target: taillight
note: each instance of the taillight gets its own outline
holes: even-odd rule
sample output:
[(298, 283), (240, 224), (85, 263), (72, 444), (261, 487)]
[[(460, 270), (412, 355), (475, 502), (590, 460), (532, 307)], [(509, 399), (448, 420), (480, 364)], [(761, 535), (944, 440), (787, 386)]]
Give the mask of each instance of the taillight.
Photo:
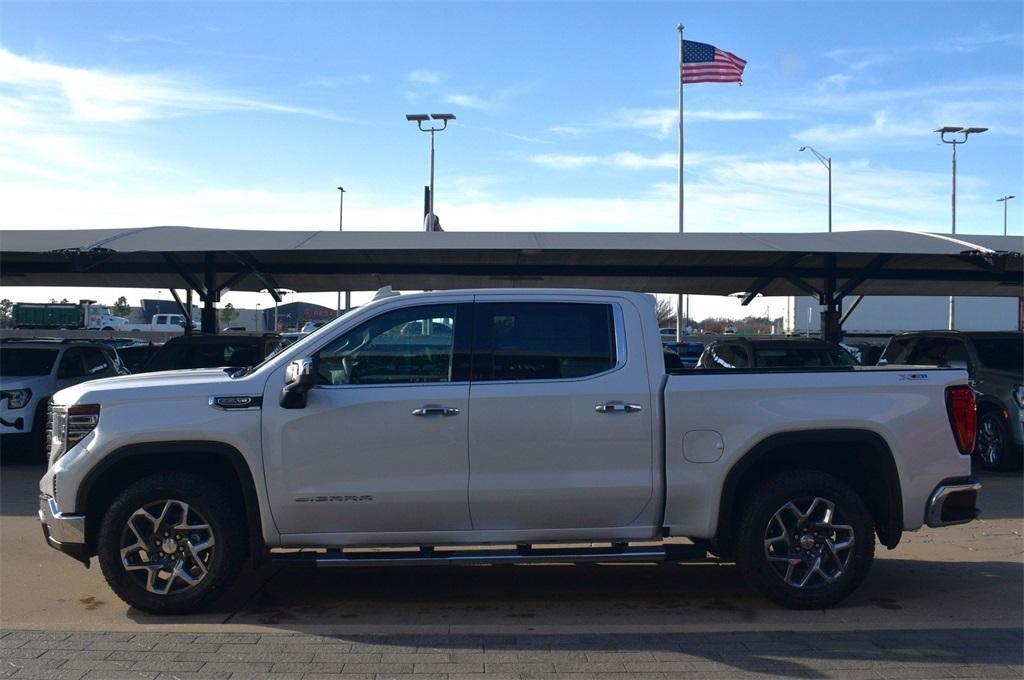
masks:
[(974, 389), (968, 386), (955, 386), (947, 388), (946, 398), (949, 417), (955, 439), (960, 453), (965, 455), (972, 453), (975, 447), (977, 429), (977, 415)]

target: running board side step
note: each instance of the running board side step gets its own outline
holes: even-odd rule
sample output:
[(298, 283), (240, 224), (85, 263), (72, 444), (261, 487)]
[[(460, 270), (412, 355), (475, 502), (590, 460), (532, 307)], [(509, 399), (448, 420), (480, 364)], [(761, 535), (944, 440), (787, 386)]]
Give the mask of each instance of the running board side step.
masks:
[(437, 550), (425, 547), (417, 551), (359, 551), (329, 550), (325, 552), (307, 552), (272, 554), (272, 563), (277, 566), (355, 567), (453, 565), (588, 563), (636, 563), (669, 561), (692, 562), (707, 560), (705, 548), (694, 545), (671, 545), (650, 547), (539, 549), (521, 547), (515, 550)]

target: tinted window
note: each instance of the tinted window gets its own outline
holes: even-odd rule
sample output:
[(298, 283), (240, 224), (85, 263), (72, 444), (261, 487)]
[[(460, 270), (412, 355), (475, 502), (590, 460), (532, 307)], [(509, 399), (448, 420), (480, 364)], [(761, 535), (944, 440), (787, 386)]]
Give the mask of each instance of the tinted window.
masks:
[(961, 340), (948, 338), (922, 338), (915, 347), (906, 360), (907, 364), (942, 366), (947, 366), (953, 361), (968, 363), (968, 356), (965, 345)]
[(452, 379), (456, 314), (456, 305), (430, 305), (395, 310), (370, 319), (336, 339), (319, 353), (319, 368), (322, 379), (327, 384), (342, 385), (357, 384), (361, 385), (446, 382)]
[(1021, 363), (1024, 356), (1024, 336), (1017, 337), (979, 338), (974, 339), (975, 349), (982, 365), (988, 368), (1011, 371), (1021, 373), (1024, 368)]
[(58, 378), (63, 379), (67, 379), (81, 377), (84, 373), (82, 358), (82, 353), (80, 348), (70, 348), (66, 350), (61, 358), (58, 373)]
[(759, 368), (809, 368), (839, 366), (852, 366), (856, 364), (854, 357), (840, 347), (814, 346), (796, 346), (754, 347), (755, 365)]
[(109, 369), (111, 363), (107, 356), (99, 348), (83, 348), (82, 353), (85, 375), (97, 375)]
[(0, 351), (0, 375), (11, 377), (44, 376), (49, 375), (58, 354), (58, 349), (27, 348), (21, 347), (3, 347)]
[(611, 369), (616, 363), (615, 336), (612, 306), (606, 304), (518, 302), (514, 303), (479, 303), (475, 305), (473, 381), (565, 379), (584, 377)]
[(146, 366), (145, 371), (156, 371), (201, 368), (226, 367), (248, 367), (258, 364), (262, 359), (259, 345), (250, 343), (180, 343), (168, 342), (156, 352)]
[(890, 339), (879, 360), (880, 361), (884, 360), (889, 363), (900, 363), (906, 350), (914, 338), (908, 336), (903, 337), (894, 337)]
[(701, 367), (708, 368), (750, 368), (745, 349), (737, 345), (726, 343), (713, 343), (707, 347), (700, 363)]

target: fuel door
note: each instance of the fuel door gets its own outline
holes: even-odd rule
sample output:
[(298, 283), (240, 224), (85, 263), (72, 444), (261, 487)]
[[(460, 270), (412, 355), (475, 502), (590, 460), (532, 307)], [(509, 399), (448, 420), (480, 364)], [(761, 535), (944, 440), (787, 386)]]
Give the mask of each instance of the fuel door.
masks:
[(724, 452), (724, 440), (719, 432), (712, 430), (691, 430), (685, 434), (683, 444), (683, 452), (686, 460), (693, 463), (708, 463), (717, 462)]

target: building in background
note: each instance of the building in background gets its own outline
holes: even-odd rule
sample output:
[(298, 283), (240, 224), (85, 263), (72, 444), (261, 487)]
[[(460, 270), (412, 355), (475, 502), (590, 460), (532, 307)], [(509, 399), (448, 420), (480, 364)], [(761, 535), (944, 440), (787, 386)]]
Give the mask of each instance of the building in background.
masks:
[[(865, 296), (843, 325), (844, 334), (893, 334), (898, 332), (916, 330), (944, 330), (948, 328), (949, 310), (949, 298), (937, 296), (918, 297), (904, 296)], [(1017, 330), (1021, 328), (1021, 302), (1020, 298), (956, 297), (956, 330), (985, 331)], [(817, 299), (808, 296), (790, 298), (787, 304), (785, 331), (791, 334), (816, 334), (820, 332), (820, 309)], [(855, 298), (848, 298), (843, 302), (845, 311)]]
[[(282, 304), (277, 307), (276, 312), (278, 322), (276, 331), (296, 330), (301, 329), (304, 324), (310, 321), (330, 321), (337, 317), (335, 309), (311, 303), (303, 302), (292, 302), (286, 304)], [(275, 308), (272, 306), (264, 310), (260, 310), (263, 321), (263, 328), (269, 330), (275, 330)]]

